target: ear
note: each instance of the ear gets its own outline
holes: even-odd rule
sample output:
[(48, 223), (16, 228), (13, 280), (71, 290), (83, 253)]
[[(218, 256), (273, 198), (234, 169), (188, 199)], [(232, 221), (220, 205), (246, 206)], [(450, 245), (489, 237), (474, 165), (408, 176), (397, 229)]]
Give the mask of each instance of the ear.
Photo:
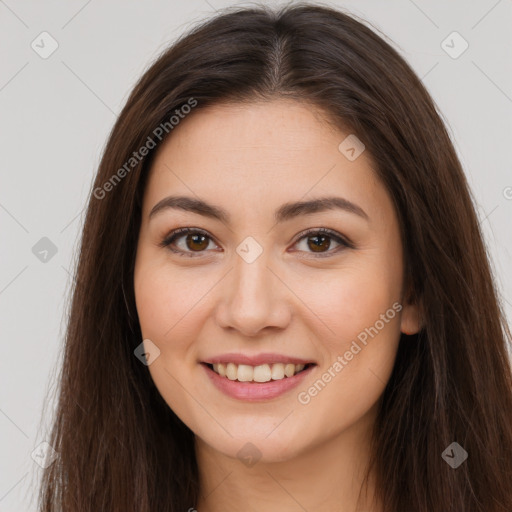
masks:
[(421, 299), (415, 296), (410, 288), (409, 288), (408, 292), (404, 298), (404, 303), (401, 316), (401, 322), (400, 329), (404, 334), (409, 335), (417, 334), (422, 327), (421, 312), (422, 312)]
[(407, 335), (417, 334), (421, 328), (420, 311), (420, 307), (417, 303), (405, 304), (402, 310), (400, 331)]

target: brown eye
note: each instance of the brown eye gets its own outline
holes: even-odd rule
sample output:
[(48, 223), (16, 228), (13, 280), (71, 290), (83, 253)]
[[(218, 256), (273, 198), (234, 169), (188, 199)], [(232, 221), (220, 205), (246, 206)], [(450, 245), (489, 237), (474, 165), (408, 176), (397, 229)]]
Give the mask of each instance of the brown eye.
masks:
[[(159, 244), (162, 247), (166, 247), (171, 251), (181, 256), (185, 256), (194, 257), (196, 252), (198, 256), (207, 249), (212, 238), (207, 233), (197, 229), (186, 228), (182, 228), (174, 231)], [(185, 241), (180, 244), (178, 243), (182, 238)]]
[(208, 240), (205, 244), (205, 240), (207, 240), (207, 236), (200, 234), (187, 234), (186, 237), (186, 247), (194, 251), (200, 251), (207, 248), (209, 244)]
[[(320, 257), (329, 256), (337, 253), (345, 248), (354, 248), (353, 244), (346, 240), (340, 235), (332, 231), (325, 228), (319, 228), (321, 229), (311, 230), (301, 234), (302, 236), (298, 239), (297, 246), (305, 240), (305, 248), (300, 250), (301, 252), (312, 253), (317, 253)], [(338, 246), (331, 250), (333, 240)]]
[(318, 236), (313, 236), (307, 237), (308, 241), (308, 247), (312, 249), (313, 252), (323, 252), (324, 248), (326, 250), (330, 248), (331, 243), (330, 241), (330, 237), (323, 235)]

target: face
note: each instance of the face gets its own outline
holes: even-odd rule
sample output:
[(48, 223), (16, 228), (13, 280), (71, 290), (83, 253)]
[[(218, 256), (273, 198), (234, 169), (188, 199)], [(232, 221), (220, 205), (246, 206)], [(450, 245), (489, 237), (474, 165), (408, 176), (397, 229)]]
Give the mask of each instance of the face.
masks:
[[(195, 111), (179, 123), (155, 157), (145, 190), (134, 277), (136, 304), (146, 351), (153, 354), (148, 369), (164, 400), (201, 441), (216, 451), (235, 458), (247, 441), (256, 446), (263, 461), (288, 460), (361, 425), (374, 414), (393, 367), (401, 330), (410, 333), (418, 331), (416, 306), (403, 303), (403, 254), (397, 218), (389, 195), (373, 170), (370, 155), (355, 144), (348, 134), (334, 129), (314, 107), (289, 100), (277, 100), (246, 105), (226, 104)], [(326, 206), (290, 206), (296, 202), (307, 203), (324, 198), (337, 198)], [(192, 200), (165, 201), (169, 197), (186, 196)]]

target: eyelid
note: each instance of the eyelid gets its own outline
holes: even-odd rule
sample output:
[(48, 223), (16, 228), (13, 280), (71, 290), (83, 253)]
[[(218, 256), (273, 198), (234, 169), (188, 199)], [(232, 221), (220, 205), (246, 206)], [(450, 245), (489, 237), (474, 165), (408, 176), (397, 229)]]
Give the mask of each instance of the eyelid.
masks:
[[(333, 250), (329, 250), (323, 253), (305, 252), (314, 258), (328, 257), (337, 253), (343, 248), (356, 248), (349, 238), (329, 228), (319, 227), (321, 228), (309, 228), (297, 234), (291, 245), (295, 245), (309, 234), (325, 234), (341, 246)], [(205, 230), (200, 228), (190, 227), (178, 228), (170, 232), (157, 246), (167, 248), (174, 253), (182, 256), (199, 257), (206, 251), (199, 251), (195, 253), (192, 251), (184, 251), (177, 249), (172, 249), (171, 244), (176, 240), (189, 233), (203, 235), (218, 245), (214, 237)], [(305, 251), (291, 251), (294, 252), (303, 252)]]
[(214, 237), (205, 230), (200, 228), (190, 227), (184, 228), (178, 228), (172, 231), (164, 237), (162, 241), (158, 243), (158, 247), (166, 248), (172, 252), (179, 255), (184, 256), (184, 255), (192, 257), (200, 256), (202, 251), (195, 254), (191, 251), (184, 251), (177, 249), (172, 249), (171, 244), (176, 240), (189, 233), (203, 235), (208, 238), (214, 242), (218, 245)]
[[(294, 239), (293, 246), (303, 238), (309, 234), (323, 234), (327, 235), (339, 243), (346, 246), (351, 248), (355, 248), (354, 244), (353, 244), (349, 238), (336, 231), (332, 230), (328, 228), (321, 227), (319, 228), (309, 228), (299, 233)], [(329, 251), (323, 254), (328, 254), (334, 251)]]

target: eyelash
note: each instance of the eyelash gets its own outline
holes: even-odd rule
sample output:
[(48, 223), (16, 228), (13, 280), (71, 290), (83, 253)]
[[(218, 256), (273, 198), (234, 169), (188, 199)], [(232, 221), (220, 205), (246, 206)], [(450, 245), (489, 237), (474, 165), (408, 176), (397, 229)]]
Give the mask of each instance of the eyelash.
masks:
[[(336, 232), (326, 228), (313, 228), (300, 233), (293, 245), (294, 245), (311, 235), (326, 235), (341, 245), (339, 248), (322, 253), (318, 253), (312, 257), (319, 258), (328, 257), (341, 251), (346, 248), (354, 248), (354, 245), (348, 239), (343, 237)], [(197, 228), (180, 228), (173, 231), (158, 244), (160, 247), (167, 248), (174, 253), (184, 257), (199, 257), (204, 251), (200, 251), (196, 253), (192, 252), (184, 251), (178, 249), (172, 248), (171, 244), (176, 240), (182, 237), (183, 235), (191, 233), (205, 236), (213, 241), (214, 239), (204, 230)]]

